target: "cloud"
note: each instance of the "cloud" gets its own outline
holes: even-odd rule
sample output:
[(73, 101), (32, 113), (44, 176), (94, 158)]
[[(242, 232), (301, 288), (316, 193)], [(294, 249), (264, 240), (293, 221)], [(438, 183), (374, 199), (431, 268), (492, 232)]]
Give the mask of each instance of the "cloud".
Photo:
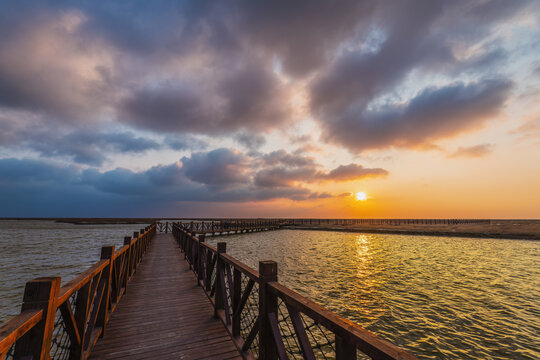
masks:
[[(96, 212), (106, 204), (118, 209), (165, 201), (237, 202), (276, 199), (306, 200), (331, 196), (311, 189), (326, 181), (346, 181), (388, 174), (382, 167), (365, 168), (359, 164), (345, 164), (326, 170), (317, 156), (328, 155), (312, 134), (322, 134), (320, 139), (354, 153), (393, 148), (436, 149), (440, 140), (482, 128), (503, 111), (508, 101), (524, 101), (511, 97), (513, 89), (533, 88), (509, 64), (519, 64), (536, 55), (534, 46), (528, 46), (539, 32), (534, 26), (540, 9), (537, 1), (514, 1), (486, 0), (474, 2), (344, 0), (337, 5), (333, 1), (315, 0), (256, 2), (247, 0), (159, 2), (150, 4), (146, 1), (114, 2), (65, 1), (33, 2), (6, 0), (0, 6), (0, 144), (2, 152), (30, 154), (42, 160), (5, 160), (4, 169), (13, 173), (0, 175), (7, 185), (2, 191), (16, 209), (15, 194), (19, 194), (23, 206), (31, 207), (31, 194), (46, 207), (47, 201), (75, 208), (74, 199), (87, 202)], [(125, 169), (105, 171), (98, 168), (117, 155), (156, 152), (156, 165), (164, 152), (183, 151), (179, 162), (136, 171)], [(533, 123), (514, 131), (517, 136), (535, 136)], [(234, 141), (246, 151), (214, 147), (231, 146)], [(303, 137), (294, 135), (296, 128), (312, 135)], [(64, 191), (73, 199), (54, 200)], [(518, 44), (514, 41), (516, 23), (520, 28)], [(276, 142), (270, 132), (284, 137)], [(314, 119), (317, 129), (308, 128)]]
[(266, 140), (264, 136), (254, 133), (241, 133), (235, 136), (236, 141), (248, 149), (254, 151), (258, 150), (261, 147), (266, 143)]
[(535, 139), (540, 138), (540, 114), (539, 117), (527, 121), (515, 129), (509, 132), (512, 135), (517, 135), (520, 140)]
[(502, 48), (503, 38), (490, 38), (493, 27), (510, 22), (524, 12), (535, 13), (534, 3), (527, 1), (502, 2), (486, 1), (476, 3), (415, 1), (391, 2), (346, 0), (337, 7), (332, 1), (258, 2), (238, 0), (228, 4), (217, 1), (148, 4), (143, 1), (115, 4), (80, 1), (34, 4), (12, 1), (3, 2), (1, 10), (0, 31), (7, 38), (0, 45), (0, 107), (36, 113), (47, 124), (67, 124), (120, 123), (155, 132), (183, 134), (190, 133), (231, 136), (243, 130), (264, 132), (283, 127), (295, 120), (291, 106), (291, 89), (300, 84), (307, 87), (311, 105), (308, 110), (326, 129), (351, 114), (366, 111), (374, 101), (390, 92), (412, 74), (445, 74), (453, 78), (464, 73), (484, 74), (507, 61), (508, 53)]
[(454, 136), (483, 126), (488, 120), (498, 115), (508, 98), (513, 83), (503, 79), (490, 79), (477, 82), (467, 83), (455, 83), (439, 88), (426, 88), (406, 103), (382, 106), (374, 109), (362, 108), (351, 108), (333, 121), (323, 125), (326, 129), (324, 138), (328, 141), (342, 144), (354, 151), (392, 147), (420, 147), (428, 145), (433, 141)]
[(189, 132), (207, 134), (230, 134), (238, 130), (265, 131), (278, 127), (291, 119), (291, 113), (287, 89), (264, 62), (250, 60), (246, 61), (236, 59), (237, 64), (223, 63), (224, 67), (233, 67), (227, 72), (206, 75), (202, 72), (196, 82), (187, 80), (170, 80), (164, 83), (141, 87), (135, 90), (122, 101), (119, 109), (120, 119), (124, 122), (145, 129), (150, 129), (165, 132)]
[(352, 163), (347, 165), (341, 165), (330, 171), (322, 170), (313, 157), (289, 153), (284, 150), (279, 150), (261, 156), (262, 164), (262, 168), (254, 174), (254, 182), (257, 186), (273, 188), (277, 187), (292, 186), (301, 183), (309, 183), (329, 181), (341, 182), (348, 181), (352, 181), (364, 178), (375, 177), (384, 177), (388, 175), (388, 171), (381, 168), (366, 168), (361, 165)]
[(384, 177), (388, 175), (388, 171), (381, 168), (365, 168), (359, 164), (352, 164), (346, 165), (341, 165), (327, 173), (323, 174), (319, 176), (321, 179), (337, 181), (347, 181), (370, 177)]
[(222, 148), (206, 152), (198, 152), (191, 154), (191, 157), (182, 157), (183, 171), (188, 178), (193, 181), (209, 185), (215, 185), (219, 186), (224, 185), (247, 183), (246, 175), (248, 158), (242, 153), (228, 149)]
[(474, 158), (478, 158), (483, 157), (491, 153), (493, 148), (493, 144), (480, 144), (475, 146), (465, 147), (460, 147), (455, 151), (448, 155), (448, 157), (453, 158), (461, 157)]
[[(10, 39), (0, 44), (0, 106), (16, 109), (20, 109), (49, 115), (49, 122), (72, 123), (82, 120), (96, 122), (101, 120), (100, 116), (114, 97), (111, 93), (107, 75), (112, 71), (114, 61), (107, 44), (97, 39), (88, 40), (81, 29), (88, 18), (79, 10), (67, 10), (59, 13), (39, 12), (30, 9), (25, 17), (28, 21), (19, 21), (14, 23), (12, 19), (0, 27), (0, 31)], [(10, 24), (13, 28), (5, 30)]]
[[(89, 129), (78, 129), (65, 133), (57, 129), (41, 128), (36, 129), (27, 123), (20, 126), (9, 126), (10, 122), (7, 122), (8, 126), (0, 131), (0, 147), (9, 148), (26, 148), (37, 152), (42, 156), (50, 158), (55, 157), (71, 159), (74, 163), (99, 166), (113, 154), (123, 154), (127, 153), (140, 154), (152, 150), (157, 150), (174, 146), (174, 143), (164, 144), (148, 137), (138, 136), (132, 132), (126, 131), (118, 131), (112, 132)], [(0, 125), (4, 123), (0, 117)]]
[[(315, 182), (328, 181), (349, 181), (361, 178), (386, 175), (386, 171), (379, 169), (370, 169), (354, 164), (339, 167), (331, 171), (321, 170), (319, 165), (310, 161), (302, 162), (287, 153), (257, 155), (257, 157), (251, 157), (237, 150), (222, 148), (209, 151), (194, 153), (174, 163), (154, 166), (142, 171), (135, 171), (123, 168), (102, 171), (95, 167), (83, 167), (54, 162), (49, 160), (17, 159), (0, 159), (0, 194), (6, 197), (5, 207), (9, 209), (18, 198), (28, 199), (27, 192), (42, 200), (47, 199), (51, 204), (40, 203), (43, 208), (54, 209), (65, 203), (63, 199), (65, 193), (72, 197), (70, 206), (78, 211), (83, 209), (86, 201), (96, 205), (97, 199), (103, 207), (110, 202), (117, 202), (127, 207), (137, 204), (142, 207), (146, 203), (167, 207), (178, 202), (194, 201), (207, 202), (226, 202), (237, 203), (278, 199), (288, 199), (296, 201), (309, 201), (337, 196), (331, 193), (310, 190), (309, 185)], [(278, 158), (279, 165), (270, 165), (264, 161), (265, 156), (271, 158)]]

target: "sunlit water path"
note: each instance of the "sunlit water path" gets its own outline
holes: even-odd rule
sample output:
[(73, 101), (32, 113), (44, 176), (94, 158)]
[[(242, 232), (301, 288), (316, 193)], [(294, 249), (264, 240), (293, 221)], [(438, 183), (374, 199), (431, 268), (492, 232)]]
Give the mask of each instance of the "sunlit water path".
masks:
[(421, 358), (442, 359), (540, 359), (540, 242), (532, 241), (368, 234), (316, 231), (283, 230), (246, 235), (208, 238), (208, 242), (226, 241), (228, 253), (256, 269), (259, 260), (274, 260), (278, 262), (279, 281), (401, 347), (409, 350)]
[[(208, 242), (227, 241), (228, 253), (256, 268), (259, 260), (271, 259), (278, 262), (281, 282), (422, 358), (430, 359), (540, 359), (540, 242), (531, 241), (367, 234), (313, 231), (282, 230), (254, 234), (209, 238)], [(122, 246), (124, 236), (138, 230), (142, 225), (82, 225), (60, 224), (49, 221), (0, 221), (0, 324), (18, 312), (25, 282), (37, 276), (62, 276), (65, 282), (98, 260), (101, 246), (106, 245)]]

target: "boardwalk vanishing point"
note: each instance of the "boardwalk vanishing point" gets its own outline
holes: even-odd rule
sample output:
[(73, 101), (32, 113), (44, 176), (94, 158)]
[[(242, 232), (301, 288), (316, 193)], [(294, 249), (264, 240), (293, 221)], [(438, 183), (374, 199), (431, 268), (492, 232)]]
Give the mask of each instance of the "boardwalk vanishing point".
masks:
[[(27, 282), (20, 314), (0, 327), (0, 359), (279, 359), (355, 359), (360, 352), (374, 359), (416, 359), (414, 356), (278, 283), (277, 263), (262, 260), (257, 271), (226, 254), (226, 243), (219, 243), (216, 248), (205, 242), (206, 225), (198, 225), (201, 233), (197, 236), (193, 228), (181, 223), (155, 223), (124, 239), (124, 246), (116, 252), (113, 246), (102, 247), (100, 261), (63, 286), (59, 277), (40, 278)], [(227, 234), (231, 228), (236, 233), (276, 229), (275, 224), (263, 221), (254, 221), (242, 228), (229, 222), (219, 232)], [(212, 223), (213, 233), (218, 232)]]

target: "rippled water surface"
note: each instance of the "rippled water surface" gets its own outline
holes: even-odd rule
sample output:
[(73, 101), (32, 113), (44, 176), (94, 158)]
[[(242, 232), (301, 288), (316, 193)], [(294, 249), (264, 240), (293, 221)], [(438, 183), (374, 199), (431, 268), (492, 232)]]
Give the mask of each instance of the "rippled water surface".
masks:
[[(282, 283), (424, 359), (540, 359), (540, 242), (530, 241), (348, 233), (313, 231), (282, 230), (255, 234), (208, 238), (208, 242), (226, 241), (228, 253), (256, 268), (259, 260), (276, 260), (279, 265), (279, 278)], [(48, 221), (0, 221), (0, 324), (19, 312), (25, 281), (40, 276), (62, 276), (64, 283), (97, 261), (103, 245), (122, 246), (124, 236), (140, 229), (144, 225), (81, 225), (61, 224)]]
[(123, 246), (123, 238), (144, 227), (144, 224), (116, 225), (77, 225), (57, 223), (50, 221), (24, 221), (0, 220), (0, 324), (19, 312), (25, 283), (33, 278), (45, 276), (61, 276), (63, 284), (99, 260), (102, 246), (107, 245)]
[(257, 269), (258, 260), (274, 260), (278, 262), (279, 279), (282, 283), (420, 357), (427, 359), (540, 359), (540, 242), (532, 241), (348, 233), (316, 231), (283, 230), (270, 232), (212, 238), (208, 238), (208, 242), (226, 241), (228, 253)]

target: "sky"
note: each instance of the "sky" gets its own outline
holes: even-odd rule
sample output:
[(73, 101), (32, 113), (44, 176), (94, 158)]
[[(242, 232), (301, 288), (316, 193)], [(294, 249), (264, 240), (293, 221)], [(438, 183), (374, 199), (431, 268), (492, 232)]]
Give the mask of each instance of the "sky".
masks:
[[(54, 1), (2, 0), (0, 8), (0, 217), (258, 217), (383, 218), (540, 218), (540, 2), (523, 0), (283, 1)], [(357, 200), (357, 192), (365, 192), (367, 200)]]

